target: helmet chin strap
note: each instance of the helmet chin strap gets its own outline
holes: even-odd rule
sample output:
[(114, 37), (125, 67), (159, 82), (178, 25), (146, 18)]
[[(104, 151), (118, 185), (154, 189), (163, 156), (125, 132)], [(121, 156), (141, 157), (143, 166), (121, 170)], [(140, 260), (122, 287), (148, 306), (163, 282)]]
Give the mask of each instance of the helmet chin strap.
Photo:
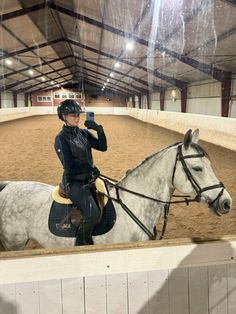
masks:
[(63, 120), (67, 125), (66, 115), (62, 115), (63, 119)]
[(69, 126), (70, 126), (66, 118), (66, 115), (63, 115), (63, 119), (66, 125)]

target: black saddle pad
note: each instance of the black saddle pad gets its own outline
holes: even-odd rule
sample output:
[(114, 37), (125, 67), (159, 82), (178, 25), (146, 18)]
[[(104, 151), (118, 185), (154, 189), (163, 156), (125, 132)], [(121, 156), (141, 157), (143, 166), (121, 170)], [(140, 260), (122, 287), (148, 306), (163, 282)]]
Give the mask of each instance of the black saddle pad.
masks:
[(111, 200), (109, 198), (107, 202), (107, 203), (103, 209), (103, 215), (101, 221), (95, 228), (92, 234), (94, 236), (96, 236), (104, 234), (111, 230), (114, 225), (116, 221), (116, 214), (114, 206)]
[(54, 201), (53, 202), (50, 211), (48, 223), (49, 228), (50, 232), (57, 236), (64, 237), (76, 237), (78, 227), (73, 225), (71, 221), (70, 213), (72, 209), (72, 205), (61, 204)]
[[(62, 237), (76, 237), (78, 229), (78, 227), (72, 224), (70, 215), (73, 205), (69, 205), (57, 203), (58, 202), (53, 201), (50, 211), (48, 222), (50, 232), (57, 236)], [(100, 223), (96, 226), (92, 234), (94, 236), (96, 236), (104, 234), (111, 230), (115, 223), (116, 219), (116, 214), (115, 209), (111, 200), (109, 200), (103, 210), (103, 216)]]

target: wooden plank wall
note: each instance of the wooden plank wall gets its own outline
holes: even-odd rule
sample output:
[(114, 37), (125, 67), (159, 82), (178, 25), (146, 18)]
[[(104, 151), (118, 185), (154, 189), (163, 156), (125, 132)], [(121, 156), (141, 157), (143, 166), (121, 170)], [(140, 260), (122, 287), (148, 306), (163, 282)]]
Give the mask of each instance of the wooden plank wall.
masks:
[(0, 314), (7, 314), (96, 314), (190, 314), (236, 314), (236, 263), (216, 265), (160, 270), (96, 276), (67, 279), (62, 279), (34, 282), (0, 285)]

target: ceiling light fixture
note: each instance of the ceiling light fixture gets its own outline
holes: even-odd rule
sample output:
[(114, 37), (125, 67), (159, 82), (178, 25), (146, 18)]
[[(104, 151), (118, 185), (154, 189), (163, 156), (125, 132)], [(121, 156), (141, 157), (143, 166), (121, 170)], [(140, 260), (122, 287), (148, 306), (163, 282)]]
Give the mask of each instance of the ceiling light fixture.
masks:
[(53, 81), (51, 81), (51, 85), (52, 85), (56, 82)]
[(118, 62), (116, 62), (114, 66), (117, 68), (121, 67), (120, 66), (120, 63)]
[(11, 65), (13, 63), (12, 60), (8, 59), (6, 59), (5, 62), (7, 65)]
[(114, 73), (112, 71), (110, 74), (110, 77), (114, 77)]
[(33, 70), (29, 70), (28, 72), (31, 76), (32, 74), (33, 76), (34, 72)]
[(109, 82), (110, 81), (108, 77), (107, 82)]
[(41, 77), (41, 80), (44, 81), (45, 81), (45, 77)]
[(134, 47), (134, 41), (131, 40), (127, 42), (126, 45), (126, 50), (128, 51), (132, 51)]

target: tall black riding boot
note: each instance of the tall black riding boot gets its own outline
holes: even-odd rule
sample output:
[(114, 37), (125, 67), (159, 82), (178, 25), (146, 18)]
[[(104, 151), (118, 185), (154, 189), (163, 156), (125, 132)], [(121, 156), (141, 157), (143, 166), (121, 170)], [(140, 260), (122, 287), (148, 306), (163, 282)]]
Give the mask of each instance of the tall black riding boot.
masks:
[(92, 235), (91, 235), (95, 226), (95, 225), (90, 222), (84, 221), (83, 221), (78, 229), (77, 235), (76, 237), (75, 246), (88, 245), (89, 245), (93, 244)]

